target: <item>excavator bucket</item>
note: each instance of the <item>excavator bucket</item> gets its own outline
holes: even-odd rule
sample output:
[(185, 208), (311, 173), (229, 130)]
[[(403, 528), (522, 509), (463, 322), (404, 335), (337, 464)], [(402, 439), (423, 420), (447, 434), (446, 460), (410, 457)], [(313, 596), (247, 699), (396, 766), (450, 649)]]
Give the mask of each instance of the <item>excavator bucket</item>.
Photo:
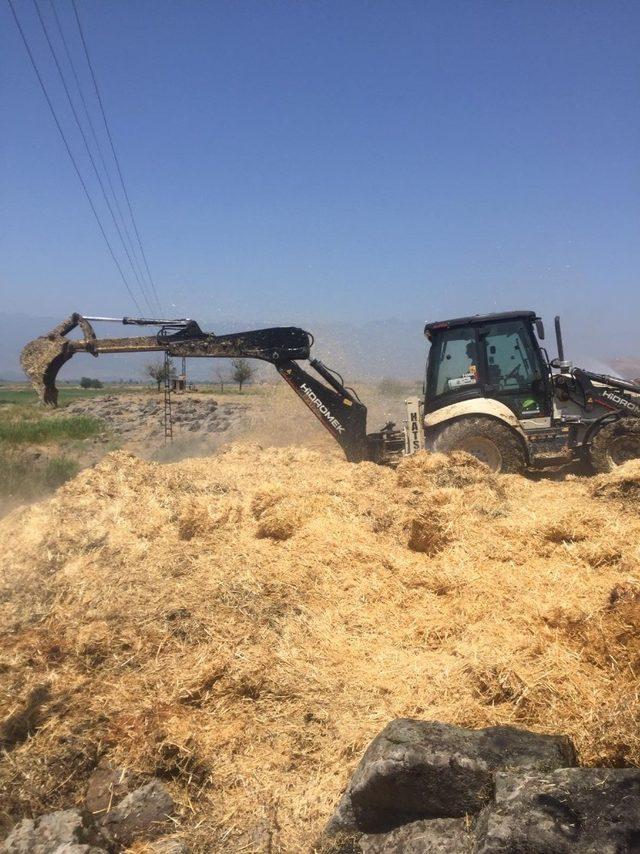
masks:
[(53, 407), (57, 406), (58, 394), (55, 382), (59, 370), (76, 352), (72, 340), (65, 337), (77, 327), (81, 328), (84, 336), (85, 349), (91, 352), (91, 343), (96, 337), (90, 324), (77, 314), (73, 314), (48, 333), (35, 339), (27, 344), (21, 352), (20, 361), (22, 368), (31, 381), (41, 401), (45, 404)]

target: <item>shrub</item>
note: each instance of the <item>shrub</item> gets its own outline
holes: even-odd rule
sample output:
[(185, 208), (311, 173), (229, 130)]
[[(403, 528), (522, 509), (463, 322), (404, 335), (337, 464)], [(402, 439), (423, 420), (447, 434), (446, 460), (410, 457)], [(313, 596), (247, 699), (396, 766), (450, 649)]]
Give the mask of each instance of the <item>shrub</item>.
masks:
[(81, 388), (86, 389), (93, 388), (98, 389), (103, 387), (103, 383), (99, 379), (95, 379), (86, 377), (81, 377), (80, 384)]

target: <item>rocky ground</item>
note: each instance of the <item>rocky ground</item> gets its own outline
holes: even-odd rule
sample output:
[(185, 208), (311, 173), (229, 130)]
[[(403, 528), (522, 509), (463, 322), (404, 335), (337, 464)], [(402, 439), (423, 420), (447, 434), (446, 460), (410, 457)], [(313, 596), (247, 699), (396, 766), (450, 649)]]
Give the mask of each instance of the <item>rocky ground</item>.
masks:
[(607, 851), (624, 854), (636, 851), (640, 825), (640, 769), (636, 768), (580, 768), (572, 740), (560, 735), (539, 734), (508, 725), (472, 730), (432, 721), (398, 719), (393, 721), (370, 743), (317, 847), (324, 854), (522, 854), (602, 854)]
[[(164, 443), (164, 403), (162, 395), (106, 395), (102, 397), (75, 401), (63, 409), (64, 415), (88, 415), (103, 420), (109, 429), (120, 441), (121, 446), (127, 447), (131, 444), (148, 446), (151, 451)], [(174, 439), (186, 437), (201, 438), (217, 433), (224, 433), (240, 421), (246, 414), (250, 404), (243, 402), (220, 402), (212, 396), (181, 395), (172, 397), (172, 414)]]

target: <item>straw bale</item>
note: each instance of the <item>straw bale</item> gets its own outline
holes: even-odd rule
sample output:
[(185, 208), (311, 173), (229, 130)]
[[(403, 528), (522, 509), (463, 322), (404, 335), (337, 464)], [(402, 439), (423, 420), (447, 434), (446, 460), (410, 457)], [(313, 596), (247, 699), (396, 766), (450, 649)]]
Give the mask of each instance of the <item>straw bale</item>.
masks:
[(316, 840), (369, 741), (394, 717), (423, 718), (471, 727), (513, 724), (540, 732), (562, 732), (571, 737), (586, 765), (640, 763), (638, 720), (640, 525), (635, 489), (640, 470), (631, 463), (613, 475), (557, 481), (495, 476), (470, 457), (417, 454), (393, 470), (366, 463), (349, 465), (336, 454), (295, 447), (262, 449), (255, 445), (231, 445), (215, 457), (159, 465), (117, 451), (60, 488), (51, 499), (13, 512), (0, 523), (0, 724), (6, 755), (0, 771), (0, 825), (7, 830), (18, 819), (82, 803), (91, 775), (102, 760), (124, 770), (141, 784), (160, 777), (177, 803), (176, 836), (194, 851), (251, 851), (252, 839), (267, 838), (273, 852), (303, 852)]

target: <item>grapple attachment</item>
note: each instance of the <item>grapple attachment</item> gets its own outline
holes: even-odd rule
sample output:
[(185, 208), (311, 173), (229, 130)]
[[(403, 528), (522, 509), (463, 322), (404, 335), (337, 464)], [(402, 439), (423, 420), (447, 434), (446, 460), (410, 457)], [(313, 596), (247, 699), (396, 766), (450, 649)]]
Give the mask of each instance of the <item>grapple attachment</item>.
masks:
[[(56, 377), (60, 369), (80, 348), (87, 352), (93, 352), (92, 345), (96, 337), (91, 325), (78, 314), (74, 313), (48, 333), (33, 340), (23, 347), (20, 358), (21, 366), (31, 381), (41, 401), (45, 404), (53, 407), (57, 406), (58, 392), (55, 383)], [(83, 342), (70, 340), (64, 336), (79, 327), (83, 333), (84, 338)]]

